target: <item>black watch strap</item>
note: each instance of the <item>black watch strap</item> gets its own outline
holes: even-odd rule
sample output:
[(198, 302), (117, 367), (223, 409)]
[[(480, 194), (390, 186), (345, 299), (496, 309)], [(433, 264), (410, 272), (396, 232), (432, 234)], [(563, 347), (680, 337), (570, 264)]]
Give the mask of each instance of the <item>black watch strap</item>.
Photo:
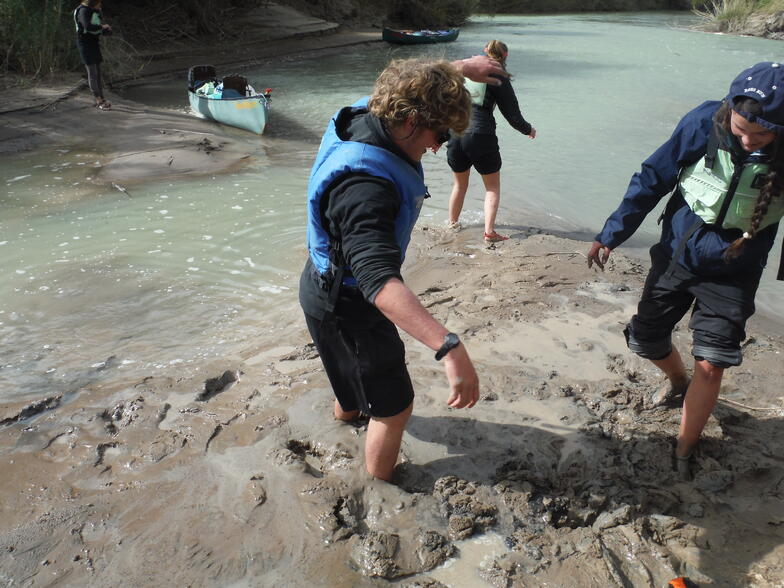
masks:
[(435, 358), (437, 361), (440, 360), (449, 353), (449, 352), (460, 344), (460, 340), (457, 334), (451, 332), (446, 334), (444, 338), (444, 342), (435, 354)]

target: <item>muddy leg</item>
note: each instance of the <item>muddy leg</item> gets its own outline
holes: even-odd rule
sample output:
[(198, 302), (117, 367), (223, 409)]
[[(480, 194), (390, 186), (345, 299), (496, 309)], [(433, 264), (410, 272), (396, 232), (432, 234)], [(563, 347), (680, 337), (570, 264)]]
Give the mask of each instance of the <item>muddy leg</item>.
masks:
[(683, 361), (678, 351), (674, 347), (669, 355), (662, 359), (658, 360), (651, 360), (658, 368), (662, 370), (671, 382), (673, 389), (677, 389), (687, 385), (689, 381)]
[(397, 459), (404, 429), (413, 409), (413, 402), (404, 411), (394, 416), (382, 418), (371, 417), (368, 427), (365, 448), (366, 467), (369, 474), (375, 477), (390, 482)]
[(697, 443), (707, 421), (716, 405), (718, 398), (724, 369), (717, 367), (705, 360), (695, 360), (694, 375), (689, 386), (684, 403), (678, 440), (675, 455), (681, 457), (690, 455)]

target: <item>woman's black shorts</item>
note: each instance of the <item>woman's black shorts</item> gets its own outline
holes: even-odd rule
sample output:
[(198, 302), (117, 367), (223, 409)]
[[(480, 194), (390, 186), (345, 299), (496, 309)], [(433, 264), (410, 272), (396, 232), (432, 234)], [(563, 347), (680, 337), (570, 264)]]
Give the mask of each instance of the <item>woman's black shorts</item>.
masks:
[(405, 363), (405, 349), (394, 324), (378, 312), (375, 319), (339, 316), (326, 322), (305, 314), (308, 329), (319, 353), (334, 393), (343, 411), (359, 410), (368, 415), (381, 418), (394, 416), (400, 413), (410, 405), (414, 397), (413, 387)]
[(467, 133), (461, 136), (453, 136), (450, 140), (447, 147), (447, 157), (448, 163), (453, 172), (460, 173), (467, 171), (472, 165), (482, 176), (500, 171), (502, 163), (496, 134), (479, 134)]
[(625, 331), (629, 348), (642, 357), (654, 360), (665, 358), (672, 351), (671, 334), (675, 326), (687, 312), (691, 310), (689, 325), (693, 332), (693, 344), (692, 353), (696, 359), (703, 359), (720, 368), (725, 368), (740, 365), (742, 360), (741, 344), (746, 337), (745, 328), (746, 322), (755, 312), (754, 299), (761, 275), (761, 270), (755, 270), (743, 275), (709, 278), (694, 275), (679, 264), (669, 273), (670, 258), (663, 250), (661, 244), (651, 247), (651, 266), (638, 307), (638, 311), (632, 318)]

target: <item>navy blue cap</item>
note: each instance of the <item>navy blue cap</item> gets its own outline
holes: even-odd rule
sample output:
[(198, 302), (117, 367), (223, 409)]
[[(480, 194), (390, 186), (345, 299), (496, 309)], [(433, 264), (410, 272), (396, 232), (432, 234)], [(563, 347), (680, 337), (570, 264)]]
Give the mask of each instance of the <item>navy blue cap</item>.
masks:
[(740, 114), (751, 123), (755, 123), (775, 132), (784, 132), (784, 67), (775, 62), (761, 62), (741, 72), (731, 84), (727, 100), (732, 106), (737, 98), (751, 98), (757, 101), (762, 107), (762, 115), (756, 115), (735, 109)]

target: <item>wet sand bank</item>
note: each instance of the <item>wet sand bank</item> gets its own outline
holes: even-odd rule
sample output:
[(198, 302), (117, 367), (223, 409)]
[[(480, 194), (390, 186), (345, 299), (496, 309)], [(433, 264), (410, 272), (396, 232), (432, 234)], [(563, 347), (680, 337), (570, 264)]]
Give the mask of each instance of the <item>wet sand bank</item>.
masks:
[[(678, 407), (654, 407), (651, 399), (662, 380), (648, 364), (626, 351), (621, 331), (639, 293), (646, 268), (616, 253), (604, 275), (587, 269), (583, 243), (523, 230), (496, 248), (480, 246), (478, 226), (456, 234), (425, 226), (415, 235), (416, 256), (404, 275), (431, 311), (462, 336), (478, 368), (482, 384), (481, 402), (469, 411), (446, 408), (447, 387), (441, 367), (420, 344), (407, 339), (409, 368), (418, 394), (394, 486), (363, 475), (362, 450), (365, 423), (341, 424), (330, 419), (332, 395), (292, 298), (291, 309), (236, 363), (213, 362), (188, 379), (172, 373), (119, 388), (87, 387), (38, 408), (38, 415), (23, 415), (23, 407), (4, 406), (0, 418), (0, 493), (3, 497), (0, 557), (1, 579), (38, 586), (60, 579), (70, 585), (123, 585), (377, 586), (395, 582), (408, 586), (665, 585), (670, 578), (685, 574), (703, 586), (776, 586), (784, 573), (784, 467), (781, 462), (781, 340), (750, 326), (743, 367), (728, 372), (721, 396), (748, 406), (779, 408), (761, 412), (722, 402), (709, 423), (695, 463), (695, 481), (679, 482), (669, 458), (680, 415)], [(690, 338), (685, 326), (676, 333), (677, 344), (687, 354)], [(204, 383), (229, 371), (221, 382)]]
[[(482, 244), (480, 226), (454, 233), (422, 225), (416, 231), (404, 277), (430, 310), (463, 338), (479, 371), (483, 396), (473, 410), (448, 409), (446, 380), (431, 351), (406, 337), (409, 367), (417, 394), (394, 485), (368, 479), (361, 459), (366, 423), (342, 424), (331, 419), (332, 395), (293, 296), (288, 307), (273, 319), (260, 319), (258, 342), (237, 360), (205, 363), (194, 374), (176, 371), (126, 384), (86, 383), (77, 389), (55, 390), (38, 402), (0, 403), (0, 582), (8, 585), (139, 586), (151, 585), (325, 587), (386, 586), (660, 586), (683, 574), (701, 585), (774, 587), (784, 578), (784, 470), (781, 332), (762, 315), (749, 323), (744, 365), (727, 372), (720, 402), (697, 453), (692, 483), (678, 480), (669, 456), (681, 413), (677, 406), (653, 406), (661, 375), (626, 349), (621, 329), (634, 310), (648, 265), (615, 251), (604, 274), (587, 269), (583, 255), (589, 244), (546, 234), (546, 228), (514, 230), (511, 240), (489, 249)], [(14, 113), (0, 131), (6, 153), (89, 141), (103, 155), (95, 183), (128, 185), (154, 178), (232, 171), (247, 163), (251, 137), (177, 113), (115, 100), (112, 112), (98, 112), (84, 91), (45, 111)], [(684, 321), (675, 334), (676, 344), (687, 358), (691, 337)], [(110, 372), (117, 367), (111, 360), (99, 369)]]

